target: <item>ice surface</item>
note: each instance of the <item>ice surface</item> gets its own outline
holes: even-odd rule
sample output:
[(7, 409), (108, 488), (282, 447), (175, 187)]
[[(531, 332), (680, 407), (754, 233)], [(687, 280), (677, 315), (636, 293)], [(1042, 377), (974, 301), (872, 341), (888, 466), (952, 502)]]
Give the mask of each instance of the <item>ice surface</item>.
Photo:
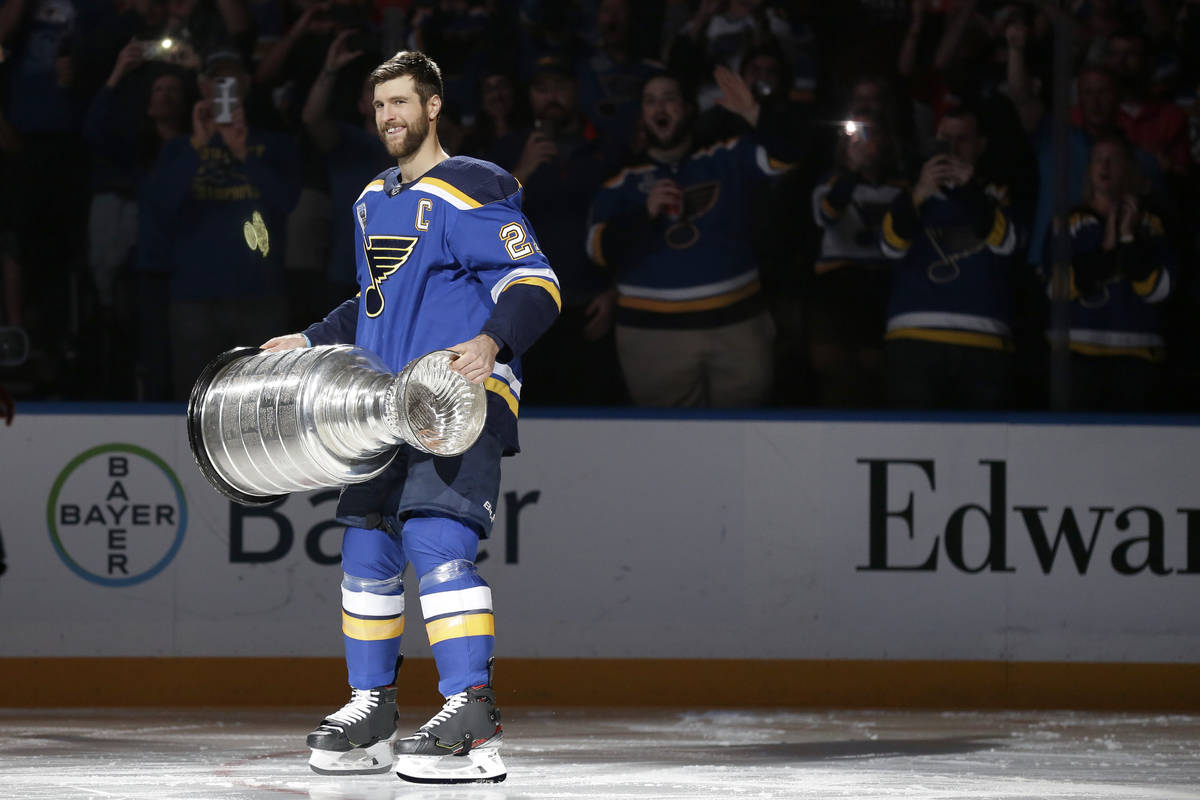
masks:
[[(971, 713), (962, 712), (577, 710), (549, 711), (505, 709), (505, 759), (510, 777), (503, 784), (456, 787), (426, 787), (399, 782), (394, 776), (322, 777), (308, 771), (304, 735), (328, 710), (57, 710), (0, 709), (0, 798), (17, 800), (110, 799), (178, 800), (307, 797), (316, 800), (521, 800), (528, 798), (692, 799), (789, 798), (1048, 800), (1062, 798), (1097, 800), (1200, 800), (1200, 716), (1033, 712)], [(428, 709), (402, 709), (401, 726), (413, 729), (428, 717)]]

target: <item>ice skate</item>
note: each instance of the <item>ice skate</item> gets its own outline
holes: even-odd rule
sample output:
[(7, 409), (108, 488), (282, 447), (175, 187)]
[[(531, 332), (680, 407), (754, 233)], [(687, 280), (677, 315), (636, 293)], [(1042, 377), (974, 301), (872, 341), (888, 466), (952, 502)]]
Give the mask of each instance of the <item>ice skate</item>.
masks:
[(495, 705), (493, 689), (484, 684), (450, 696), (441, 710), (414, 734), (394, 742), (395, 766), (398, 777), (409, 782), (438, 784), (455, 783), (496, 783), (504, 780), (507, 773), (499, 753), (502, 736), (499, 712)]
[(368, 690), (353, 689), (350, 702), (324, 719), (316, 729), (308, 734), (306, 742), (311, 749), (309, 765), (314, 772), (325, 775), (376, 774), (388, 772), (393, 766), (392, 744), (395, 737), (398, 714), (396, 707), (396, 689), (392, 687)]

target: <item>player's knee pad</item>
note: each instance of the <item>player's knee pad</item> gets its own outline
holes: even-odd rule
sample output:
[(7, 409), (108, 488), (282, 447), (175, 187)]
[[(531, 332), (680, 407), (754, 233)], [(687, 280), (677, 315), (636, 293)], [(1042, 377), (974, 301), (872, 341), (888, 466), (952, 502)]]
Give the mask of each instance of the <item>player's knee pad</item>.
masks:
[(420, 601), (430, 644), (435, 645), (444, 641), (474, 636), (494, 636), (494, 622), (491, 589), (479, 574), (474, 563), (465, 559), (457, 559), (439, 565), (421, 576), (419, 585)]
[(370, 641), (395, 638), (403, 634), (405, 602), (403, 581), (400, 575), (384, 579), (363, 578), (344, 573), (341, 586), (342, 598), (342, 631), (348, 637), (359, 640)]
[(461, 520), (448, 517), (418, 516), (404, 520), (401, 538), (403, 551), (408, 561), (412, 563), (416, 575), (422, 576), (444, 563), (459, 560), (474, 562), (478, 550), (479, 534), (471, 525)]

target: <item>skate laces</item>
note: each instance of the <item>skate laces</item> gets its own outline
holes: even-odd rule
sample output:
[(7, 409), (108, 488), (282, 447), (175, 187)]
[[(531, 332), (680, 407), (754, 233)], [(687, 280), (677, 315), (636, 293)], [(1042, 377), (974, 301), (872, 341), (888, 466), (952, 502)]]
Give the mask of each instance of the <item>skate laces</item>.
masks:
[(335, 722), (347, 725), (352, 724), (366, 718), (378, 705), (379, 697), (377, 692), (370, 690), (352, 689), (352, 698), (346, 705), (326, 718), (326, 722)]
[(451, 718), (458, 709), (467, 704), (468, 700), (466, 691), (463, 691), (447, 698), (446, 702), (441, 710), (432, 717), (428, 722), (421, 726), (420, 730), (427, 731)]

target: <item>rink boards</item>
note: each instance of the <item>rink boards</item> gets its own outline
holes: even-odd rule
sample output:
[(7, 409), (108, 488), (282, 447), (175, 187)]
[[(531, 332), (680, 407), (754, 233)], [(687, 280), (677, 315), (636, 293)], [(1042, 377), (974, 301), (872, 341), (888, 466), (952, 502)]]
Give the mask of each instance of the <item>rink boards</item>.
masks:
[[(1200, 428), (1190, 420), (1086, 420), (1043, 417), (981, 418), (691, 418), (630, 415), (604, 418), (537, 416), (522, 420), (522, 455), (506, 461), (494, 529), (480, 566), (494, 590), (500, 675), (512, 702), (557, 703), (754, 705), (759, 704), (981, 707), (1200, 707), (1200, 491), (1195, 477)], [(294, 496), (267, 510), (237, 507), (213, 493), (191, 461), (181, 413), (90, 413), (50, 406), (24, 410), (0, 436), (0, 528), (8, 570), (0, 578), (0, 705), (141, 703), (185, 691), (184, 703), (229, 704), (260, 688), (264, 673), (314, 702), (342, 696), (335, 489)], [(409, 574), (408, 672), (432, 675), (412, 578)], [(150, 676), (132, 688), (130, 675)]]

